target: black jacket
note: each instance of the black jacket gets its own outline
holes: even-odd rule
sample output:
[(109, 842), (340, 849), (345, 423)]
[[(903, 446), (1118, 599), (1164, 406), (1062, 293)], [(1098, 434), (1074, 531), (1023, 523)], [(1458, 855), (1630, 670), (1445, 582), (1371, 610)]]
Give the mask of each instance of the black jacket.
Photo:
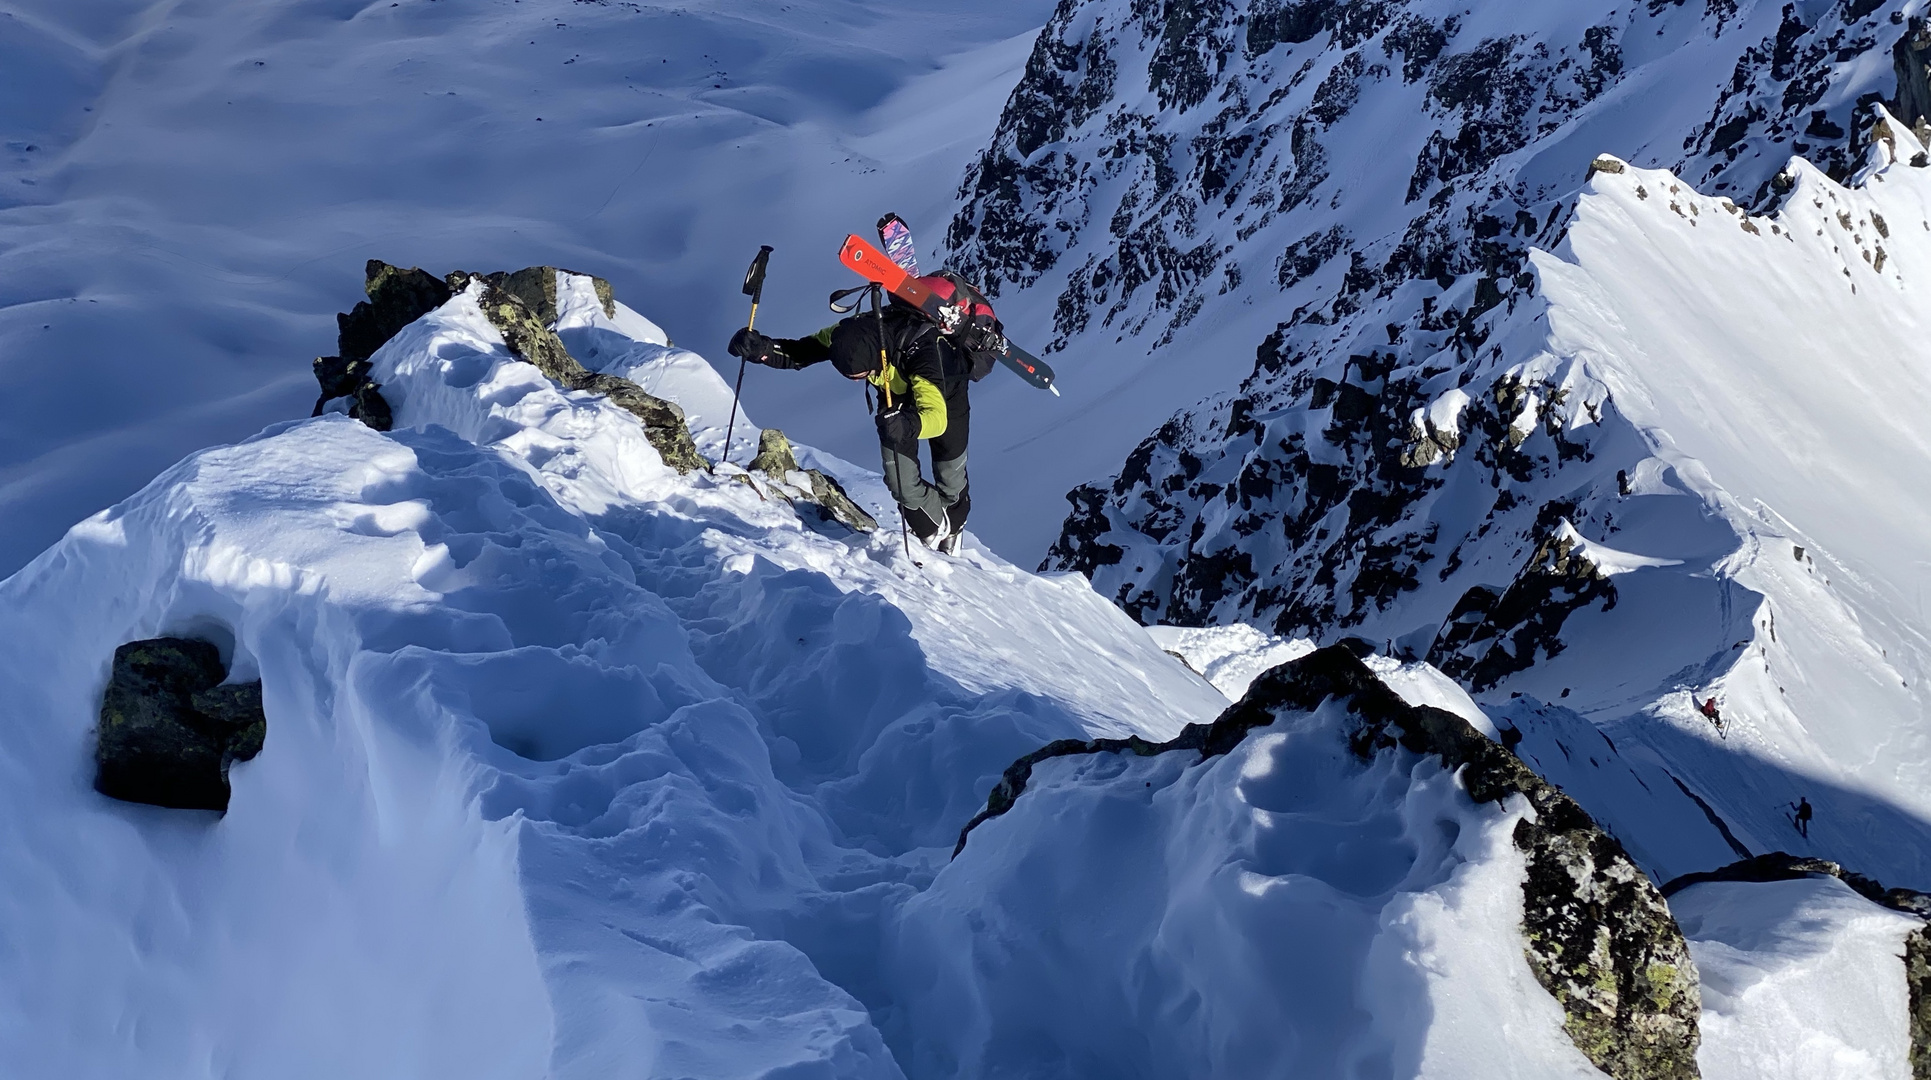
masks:
[[(939, 327), (914, 310), (894, 303), (882, 312), (888, 361), (904, 375), (924, 377), (950, 398), (971, 376), (971, 363), (964, 349), (939, 333)], [(877, 348), (880, 315), (863, 311), (806, 338), (777, 340), (784, 353), (783, 362), (775, 366), (798, 370), (830, 359), (835, 335), (847, 343)]]

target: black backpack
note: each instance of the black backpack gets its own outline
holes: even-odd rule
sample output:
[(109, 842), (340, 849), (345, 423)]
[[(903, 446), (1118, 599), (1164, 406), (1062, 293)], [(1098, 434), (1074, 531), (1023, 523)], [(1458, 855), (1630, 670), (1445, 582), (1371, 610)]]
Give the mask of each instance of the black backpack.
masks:
[[(968, 377), (975, 382), (985, 378), (997, 363), (996, 354), (1004, 348), (1003, 326), (983, 292), (953, 272), (943, 270), (923, 280), (949, 302), (946, 310), (948, 318), (941, 320), (941, 330), (950, 342), (964, 353)], [(949, 294), (944, 285), (952, 286)]]

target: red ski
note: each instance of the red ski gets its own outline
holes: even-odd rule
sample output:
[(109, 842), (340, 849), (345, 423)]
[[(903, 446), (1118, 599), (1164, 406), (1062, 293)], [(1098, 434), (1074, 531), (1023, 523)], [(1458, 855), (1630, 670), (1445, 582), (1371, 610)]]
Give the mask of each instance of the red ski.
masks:
[[(956, 290), (950, 282), (939, 276), (925, 277), (914, 276), (869, 242), (854, 234), (847, 237), (839, 256), (842, 263), (918, 309), (936, 322), (946, 324), (946, 307), (955, 305)], [(1053, 370), (1045, 362), (1000, 336), (1000, 348), (994, 352), (995, 358), (1033, 386), (1058, 394)]]

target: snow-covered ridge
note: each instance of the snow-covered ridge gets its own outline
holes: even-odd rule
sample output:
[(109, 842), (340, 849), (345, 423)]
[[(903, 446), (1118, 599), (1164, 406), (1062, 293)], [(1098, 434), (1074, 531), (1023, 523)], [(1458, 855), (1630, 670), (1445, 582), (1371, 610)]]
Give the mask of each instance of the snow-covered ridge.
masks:
[[(1001, 767), (1053, 737), (1137, 733), (1163, 738), (1225, 703), (1075, 576), (1034, 577), (982, 552), (916, 569), (889, 538), (813, 524), (728, 471), (682, 477), (662, 463), (636, 419), (593, 394), (565, 392), (515, 357), (467, 293), (398, 334), (374, 359), (398, 426), (386, 436), (336, 414), (276, 426), (244, 444), (197, 453), (0, 584), (0, 617), (21, 643), (0, 668), (15, 713), (0, 748), (8, 819), (32, 824), (0, 839), (0, 934), (8, 956), (0, 1056), (9, 1075), (195, 1076), (207, 1068), (254, 1076), (429, 1075), (602, 1075), (619, 1066), (680, 1075), (755, 1075), (808, 1062), (839, 1076), (900, 1075), (861, 997), (886, 1000), (893, 910), (928, 884)], [(108, 659), (118, 643), (168, 632), (217, 641), (237, 678), (261, 677), (270, 727), (262, 756), (233, 770), (230, 811), (220, 820), (110, 802), (92, 792), (89, 741)], [(623, 336), (624, 310), (602, 340), (639, 380), (681, 397), (702, 444), (720, 443), (717, 377), (661, 343)], [(878, 509), (882, 486), (844, 463), (817, 457)]]
[[(275, 426), (249, 442), (197, 453), (0, 584), (0, 620), (17, 646), (0, 659), (0, 687), (19, 719), (0, 730), (0, 875), (0, 1071), (22, 1076), (411, 1075), (957, 1077), (1059, 1068), (1128, 1077), (1385, 1064), (1451, 1076), (1595, 1076), (1523, 952), (1526, 803), (1476, 801), (1438, 758), (1392, 749), (1362, 758), (1345, 702), (1287, 710), (1211, 761), (1107, 755), (1042, 765), (1029, 794), (949, 862), (954, 839), (1009, 763), (1054, 740), (1135, 737), (1158, 743), (1221, 712), (1226, 700), (1074, 575), (1033, 576), (968, 545), (965, 558), (911, 564), (890, 534), (865, 536), (807, 515), (734, 465), (681, 473), (665, 464), (638, 417), (595, 393), (563, 389), (512, 353), (469, 287), (376, 350), (373, 371), (397, 424), (387, 435), (335, 414)], [(269, 727), (260, 756), (235, 768), (225, 817), (116, 803), (90, 791), (89, 737), (114, 646), (160, 633), (200, 637), (220, 646), (232, 679), (261, 679)], [(701, 358), (670, 347), (649, 322), (561, 275), (555, 330), (578, 358), (679, 403), (699, 447), (718, 454), (729, 394)], [(1487, 755), (1500, 728), (1426, 665), (1377, 662), (1375, 677), (1408, 702), (1445, 706)], [(882, 514), (877, 478), (801, 448)], [(1227, 674), (1277, 641), (1218, 643)], [(1741, 1041), (1736, 1071), (1778, 1046)], [(1890, 931), (1852, 918), (1865, 948)]]

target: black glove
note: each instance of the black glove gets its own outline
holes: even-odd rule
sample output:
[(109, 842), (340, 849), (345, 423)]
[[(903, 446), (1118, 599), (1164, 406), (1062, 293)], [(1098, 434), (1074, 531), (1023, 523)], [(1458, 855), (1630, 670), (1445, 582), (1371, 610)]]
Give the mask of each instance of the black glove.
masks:
[(727, 346), (727, 353), (753, 363), (776, 367), (786, 367), (786, 356), (778, 341), (747, 327), (738, 329)]
[(888, 408), (881, 408), (876, 417), (879, 438), (883, 446), (909, 456), (916, 456), (920, 419), (916, 409), (903, 403), (897, 403)]

